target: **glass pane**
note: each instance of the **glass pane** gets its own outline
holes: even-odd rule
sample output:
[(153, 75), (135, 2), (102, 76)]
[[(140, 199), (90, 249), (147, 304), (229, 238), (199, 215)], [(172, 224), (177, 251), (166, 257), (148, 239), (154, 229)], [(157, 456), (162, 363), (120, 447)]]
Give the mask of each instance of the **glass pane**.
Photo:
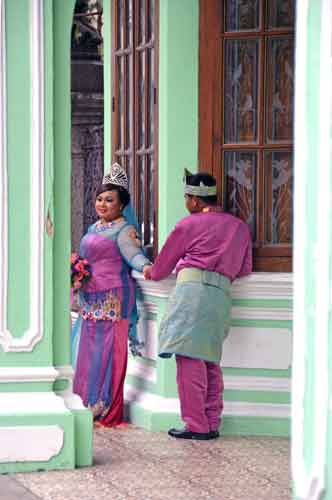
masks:
[(150, 155), (148, 160), (149, 162), (149, 225), (150, 233), (149, 244), (153, 246), (154, 240), (153, 236), (154, 234), (154, 160), (153, 155)]
[(134, 91), (133, 70), (133, 56), (131, 53), (128, 57), (128, 98), (127, 96), (128, 102), (128, 106), (129, 110), (128, 114), (129, 120), (127, 123), (127, 127), (129, 132), (129, 142), (127, 147), (131, 149), (131, 153), (133, 154), (134, 148), (134, 120), (133, 116), (134, 104), (134, 94), (133, 96)]
[(292, 243), (293, 207), (293, 175), (292, 156), (291, 152), (279, 151), (277, 152), (268, 152), (265, 156), (265, 163), (264, 167), (265, 177), (265, 238), (266, 242), (271, 244)]
[(133, 159), (133, 155), (129, 155), (131, 156), (127, 156), (126, 161), (126, 166), (125, 164), (126, 171), (128, 178), (129, 187), (129, 191), (132, 197), (132, 204), (134, 200), (134, 198), (133, 200), (134, 192), (134, 184), (133, 186), (134, 178), (134, 170)]
[(118, 111), (117, 115), (118, 123), (117, 129), (118, 133), (118, 138), (117, 149), (122, 149), (124, 145), (124, 137), (123, 133), (124, 127), (124, 83), (125, 85), (124, 76), (124, 62), (123, 57), (117, 57), (117, 62), (118, 84)]
[(147, 125), (148, 129), (147, 133), (148, 137), (148, 142), (147, 147), (153, 145), (154, 121), (154, 49), (147, 49), (147, 63), (149, 70), (148, 75), (149, 73), (149, 83), (148, 81), (149, 90), (148, 116)]
[(131, 48), (132, 46), (133, 32), (133, 19), (132, 4), (132, 0), (126, 0), (126, 26), (125, 47), (127, 48)]
[(227, 0), (225, 3), (225, 9), (226, 13), (225, 20), (225, 31), (257, 31), (259, 28), (259, 0)]
[(292, 39), (288, 38), (273, 38), (268, 40), (266, 56), (267, 60), (266, 91), (267, 100), (266, 104), (267, 122), (266, 138), (268, 142), (276, 143), (291, 142), (293, 135), (293, 106), (294, 84), (294, 44)]
[(144, 62), (145, 55), (145, 51), (140, 51), (138, 59), (138, 79), (137, 83), (138, 87), (138, 112), (137, 116), (138, 130), (138, 134), (139, 148), (144, 147), (145, 139), (145, 77), (146, 79), (145, 70), (145, 66)]
[(125, 57), (125, 86), (126, 92), (125, 97), (126, 95), (125, 112), (126, 119), (125, 134), (125, 148), (128, 149), (131, 147), (131, 107), (132, 103), (131, 98), (131, 87), (130, 83), (131, 83), (130, 79), (131, 75), (131, 55)]
[(123, 20), (124, 12), (124, 0), (118, 0), (117, 3), (117, 49), (120, 49), (124, 47), (124, 24)]
[(155, 0), (148, 0), (149, 6), (148, 28), (148, 41), (149, 41), (154, 38), (154, 24), (155, 18), (154, 20), (155, 14)]
[(255, 240), (256, 201), (255, 203), (256, 193), (256, 182), (257, 156), (256, 152), (224, 152), (224, 206), (225, 210), (247, 222), (250, 227), (253, 240)]
[(138, 218), (141, 231), (141, 236), (143, 243), (145, 240), (145, 229), (144, 220), (145, 212), (144, 208), (145, 208), (144, 204), (145, 194), (145, 159), (142, 155), (138, 157), (139, 177), (139, 197)]
[(139, 0), (139, 18), (138, 35), (138, 39), (139, 45), (143, 44), (145, 41), (145, 15), (146, 17), (145, 10), (145, 1), (147, 0)]
[(255, 143), (257, 140), (257, 114), (258, 72), (259, 44), (258, 40), (226, 40), (225, 45), (225, 72), (224, 117), (224, 137), (225, 143), (240, 143), (244, 142)]
[(267, 0), (268, 25), (268, 29), (292, 28), (294, 27), (295, 11), (295, 0)]

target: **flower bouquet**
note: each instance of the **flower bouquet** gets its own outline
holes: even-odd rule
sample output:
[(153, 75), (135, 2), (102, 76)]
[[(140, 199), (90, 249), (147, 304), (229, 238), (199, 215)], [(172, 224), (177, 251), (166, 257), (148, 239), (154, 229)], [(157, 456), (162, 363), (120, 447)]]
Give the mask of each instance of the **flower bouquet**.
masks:
[(91, 269), (89, 264), (87, 260), (83, 258), (77, 253), (73, 253), (71, 256), (71, 285), (74, 290), (77, 290), (90, 279), (91, 275)]

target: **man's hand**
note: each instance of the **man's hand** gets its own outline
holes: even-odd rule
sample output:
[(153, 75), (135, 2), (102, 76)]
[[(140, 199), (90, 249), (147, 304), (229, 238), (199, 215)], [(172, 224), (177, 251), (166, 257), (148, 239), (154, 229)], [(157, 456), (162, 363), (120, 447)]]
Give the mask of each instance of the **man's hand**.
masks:
[(145, 279), (147, 280), (151, 280), (151, 277), (152, 265), (146, 265), (145, 267), (144, 265), (143, 274)]

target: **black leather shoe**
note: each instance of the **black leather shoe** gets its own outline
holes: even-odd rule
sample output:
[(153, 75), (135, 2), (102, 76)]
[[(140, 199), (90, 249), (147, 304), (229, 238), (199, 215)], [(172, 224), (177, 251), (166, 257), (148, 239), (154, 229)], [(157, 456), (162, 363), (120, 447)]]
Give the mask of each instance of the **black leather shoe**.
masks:
[(169, 435), (176, 438), (186, 439), (201, 440), (208, 440), (213, 438), (211, 437), (210, 436), (210, 432), (208, 433), (203, 433), (193, 432), (189, 430), (185, 429), (175, 429), (173, 428), (168, 431)]
[(214, 439), (219, 438), (220, 435), (218, 430), (214, 430), (216, 431), (210, 431), (209, 434), (209, 439)]

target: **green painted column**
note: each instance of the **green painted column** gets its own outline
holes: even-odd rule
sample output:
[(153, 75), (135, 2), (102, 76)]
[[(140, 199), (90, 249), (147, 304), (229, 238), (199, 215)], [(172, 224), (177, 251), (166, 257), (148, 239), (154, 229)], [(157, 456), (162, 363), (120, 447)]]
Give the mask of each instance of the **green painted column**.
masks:
[(159, 182), (159, 209), (158, 213), (159, 235), (159, 246), (161, 246), (177, 221), (185, 215), (184, 201), (182, 183), (183, 171), (185, 167), (197, 172), (198, 150), (198, 39), (199, 25), (198, 21), (199, 9), (198, 0), (166, 0), (159, 2), (159, 132), (158, 170)]
[(332, 157), (331, 153), (332, 139), (332, 0), (308, 0), (298, 2), (297, 19), (296, 74), (295, 99), (295, 195), (294, 324), (292, 408), (292, 463), (294, 487), (294, 498), (332, 500), (331, 455), (332, 417), (331, 397), (332, 385), (332, 243)]
[(53, 65), (54, 90), (53, 101), (54, 145), (54, 164), (53, 168), (54, 182), (53, 188), (54, 198), (53, 207), (54, 211), (53, 276), (53, 334), (54, 364), (59, 373), (56, 389), (57, 394), (62, 395), (75, 420), (75, 464), (79, 466), (92, 464), (92, 415), (82, 404), (79, 397), (73, 395), (71, 389), (73, 373), (71, 368), (70, 341), (71, 326), (70, 309), (70, 277), (71, 229), (70, 225), (71, 215), (71, 101), (70, 86), (71, 32), (75, 0), (53, 0), (53, 32), (54, 36), (53, 49), (54, 58)]
[(90, 412), (84, 408), (80, 399), (71, 390), (72, 371), (70, 366), (69, 265), (70, 242), (70, 37), (74, 0), (0, 0), (0, 108), (0, 302), (0, 472), (9, 472), (64, 468), (90, 464), (92, 460), (92, 422)]

